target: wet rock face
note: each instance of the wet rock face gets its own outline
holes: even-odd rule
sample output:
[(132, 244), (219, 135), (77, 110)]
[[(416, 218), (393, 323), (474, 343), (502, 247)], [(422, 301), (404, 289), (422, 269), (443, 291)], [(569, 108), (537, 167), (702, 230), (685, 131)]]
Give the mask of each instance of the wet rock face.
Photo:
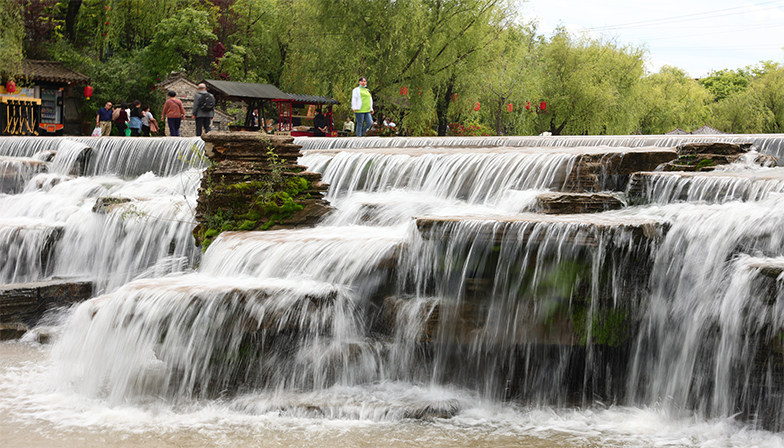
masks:
[(323, 197), (328, 187), (321, 180), (321, 174), (305, 171), (305, 167), (297, 164), (297, 159), (301, 156), (300, 147), (292, 143), (294, 138), (283, 136), (270, 136), (254, 133), (225, 133), (211, 132), (203, 136), (207, 156), (214, 164), (204, 172), (197, 202), (196, 217), (198, 224), (193, 233), (198, 243), (206, 247), (221, 231), (236, 230), (264, 230), (307, 227), (314, 225), (331, 209)]
[[(707, 142), (705, 143), (688, 143), (678, 147), (678, 158), (668, 163), (664, 167), (664, 171), (712, 171), (716, 166), (729, 164), (737, 161), (744, 155), (750, 151), (752, 143)], [(776, 161), (775, 157), (767, 155), (759, 155), (754, 162), (762, 166), (775, 166)]]
[(13, 333), (20, 337), (19, 332), (12, 332), (14, 328), (19, 329), (23, 325), (33, 325), (47, 311), (56, 307), (67, 306), (90, 298), (94, 292), (92, 282), (84, 281), (52, 280), (53, 281), (10, 284), (0, 286), (0, 324), (4, 324), (4, 334), (9, 335)]
[(644, 171), (652, 171), (662, 164), (669, 162), (678, 157), (675, 148), (636, 148), (620, 153), (594, 154), (583, 155), (568, 175), (561, 190), (575, 193), (608, 190), (623, 190), (629, 175), (635, 172)]
[(623, 202), (615, 196), (611, 194), (597, 193), (592, 194), (580, 193), (545, 193), (536, 197), (536, 212), (548, 214), (569, 214), (592, 213), (619, 209), (624, 206)]

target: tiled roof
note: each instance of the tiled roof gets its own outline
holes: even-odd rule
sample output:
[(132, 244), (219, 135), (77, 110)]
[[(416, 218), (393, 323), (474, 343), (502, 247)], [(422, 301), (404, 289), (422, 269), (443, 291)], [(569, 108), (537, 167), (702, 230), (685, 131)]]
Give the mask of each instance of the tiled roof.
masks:
[(41, 81), (59, 83), (76, 83), (81, 84), (90, 82), (90, 78), (80, 73), (67, 68), (62, 63), (57, 61), (31, 60), (22, 60), (20, 74), (28, 78), (33, 81)]
[(720, 134), (724, 134), (724, 132), (718, 130), (710, 126), (706, 125), (705, 125), (691, 132), (691, 134), (700, 134), (705, 135)]

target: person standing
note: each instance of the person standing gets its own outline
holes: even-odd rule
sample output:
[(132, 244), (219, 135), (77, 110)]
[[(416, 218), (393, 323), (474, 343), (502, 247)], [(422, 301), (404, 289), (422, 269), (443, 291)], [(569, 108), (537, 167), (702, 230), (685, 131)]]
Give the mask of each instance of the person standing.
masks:
[(113, 119), (115, 127), (117, 128), (121, 136), (127, 136), (126, 131), (128, 129), (127, 125), (128, 121), (128, 115), (126, 111), (127, 105), (123, 103), (121, 106), (117, 107), (113, 113)]
[(196, 130), (196, 136), (201, 136), (202, 132), (202, 128), (208, 134), (211, 130), (210, 123), (214, 115), (215, 99), (213, 95), (207, 92), (205, 83), (200, 83), (194, 96), (192, 111), (192, 116), (195, 120)]
[(186, 113), (182, 102), (176, 96), (176, 92), (169, 90), (167, 94), (169, 98), (165, 102), (161, 116), (166, 120), (166, 124), (169, 129), (169, 136), (180, 136), (179, 132), (182, 119)]
[(143, 104), (141, 108), (142, 112), (142, 121), (141, 136), (151, 136), (151, 129), (154, 128), (153, 132), (157, 132), (157, 123), (153, 115), (149, 110), (149, 106)]
[(112, 114), (112, 102), (106, 102), (105, 106), (98, 109), (96, 119), (96, 126), (101, 128), (101, 136), (108, 136), (111, 134)]
[(130, 136), (141, 136), (142, 123), (143, 115), (141, 107), (141, 103), (139, 100), (135, 100), (132, 105), (128, 127), (129, 127), (131, 131)]
[(355, 122), (356, 136), (360, 137), (366, 134), (367, 130), (372, 126), (373, 102), (371, 94), (367, 88), (367, 79), (364, 77), (360, 77), (358, 86), (352, 92), (352, 109), (355, 114)]

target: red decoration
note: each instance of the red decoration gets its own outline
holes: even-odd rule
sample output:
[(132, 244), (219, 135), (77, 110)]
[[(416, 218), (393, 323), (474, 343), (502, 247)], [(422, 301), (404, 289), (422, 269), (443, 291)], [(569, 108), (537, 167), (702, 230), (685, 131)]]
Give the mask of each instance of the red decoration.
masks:
[(476, 103), (473, 109), (475, 111), (479, 111), (480, 109), (480, 102), (476, 102)]
[(540, 104), (540, 109), (541, 111), (545, 111), (547, 106), (546, 102), (544, 101), (543, 100)]
[(453, 93), (452, 96), (452, 101), (457, 101), (458, 97), (458, 94), (457, 93)]
[(406, 96), (408, 94), (408, 90), (406, 86), (402, 86), (400, 89), (400, 95), (402, 96)]
[(84, 96), (89, 100), (93, 93), (93, 88), (89, 85), (87, 85), (84, 89)]
[(110, 25), (110, 22), (106, 21), (108, 22), (105, 22), (105, 25), (108, 26)]
[(6, 91), (9, 93), (14, 93), (16, 90), (16, 85), (14, 81), (13, 80), (9, 80), (6, 85)]
[(525, 107), (526, 110), (530, 110), (531, 106), (531, 105), (530, 101), (527, 101)]
[(513, 112), (513, 105), (512, 103), (508, 103), (506, 108), (507, 112)]

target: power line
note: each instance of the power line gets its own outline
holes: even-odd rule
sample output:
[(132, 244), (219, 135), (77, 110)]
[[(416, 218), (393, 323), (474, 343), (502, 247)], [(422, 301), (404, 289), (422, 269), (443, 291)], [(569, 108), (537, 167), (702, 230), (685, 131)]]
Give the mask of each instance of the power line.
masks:
[[(703, 19), (756, 12), (748, 9), (750, 7), (768, 5), (773, 5), (761, 9), (771, 9), (778, 6), (775, 4), (784, 5), (784, 1), (780, 0), (769, 1), (756, 3), (748, 6), (741, 6), (697, 13), (687, 14), (663, 18), (646, 20), (606, 26), (587, 28), (586, 29), (592, 31), (597, 31), (621, 29), (632, 27), (649, 26), (653, 26), (692, 20), (697, 19)], [(745, 10), (740, 12), (737, 10)]]

